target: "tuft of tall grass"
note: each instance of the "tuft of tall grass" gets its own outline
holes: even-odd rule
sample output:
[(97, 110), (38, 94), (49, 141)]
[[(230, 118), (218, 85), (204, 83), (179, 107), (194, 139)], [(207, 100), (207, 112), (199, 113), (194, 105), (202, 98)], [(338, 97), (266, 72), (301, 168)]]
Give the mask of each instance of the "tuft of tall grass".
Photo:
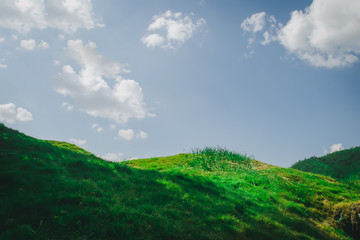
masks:
[(216, 147), (194, 148), (189, 156), (187, 161), (188, 165), (192, 167), (201, 168), (208, 171), (239, 171), (248, 170), (251, 168), (250, 163), (251, 158), (245, 154), (243, 155), (236, 152), (230, 151), (223, 147), (218, 146)]

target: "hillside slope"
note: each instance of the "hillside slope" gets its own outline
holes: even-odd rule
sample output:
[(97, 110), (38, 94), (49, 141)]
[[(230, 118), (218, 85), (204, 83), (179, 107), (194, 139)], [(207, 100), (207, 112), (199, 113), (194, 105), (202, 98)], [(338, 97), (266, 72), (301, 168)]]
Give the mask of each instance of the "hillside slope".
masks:
[(314, 157), (300, 161), (294, 164), (292, 168), (307, 172), (310, 172), (330, 176), (334, 178), (341, 179), (360, 179), (360, 147), (357, 147), (336, 152), (320, 157)]
[(39, 140), (10, 129), (0, 123), (0, 239), (350, 239), (347, 232), (356, 238), (358, 222), (351, 210), (358, 214), (356, 206), (360, 203), (359, 188), (338, 182), (328, 177), (267, 165), (236, 154), (225, 152), (220, 149), (153, 159), (134, 160), (119, 164), (107, 162), (72, 144), (50, 141)]

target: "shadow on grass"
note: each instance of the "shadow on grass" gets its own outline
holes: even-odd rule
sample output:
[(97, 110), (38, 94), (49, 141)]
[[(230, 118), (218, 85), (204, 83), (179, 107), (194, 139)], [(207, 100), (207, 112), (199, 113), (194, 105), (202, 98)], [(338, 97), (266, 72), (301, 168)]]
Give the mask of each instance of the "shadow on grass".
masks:
[(59, 148), (47, 142), (34, 139), (17, 132), (0, 128), (0, 162), (1, 166), (0, 173), (0, 239), (312, 239), (330, 239), (309, 222), (294, 214), (285, 213), (275, 205), (270, 207), (260, 201), (248, 199), (247, 193), (241, 190), (231, 191), (201, 176), (190, 176), (185, 174), (136, 169), (118, 164), (108, 163), (91, 155), (87, 155), (65, 148)]

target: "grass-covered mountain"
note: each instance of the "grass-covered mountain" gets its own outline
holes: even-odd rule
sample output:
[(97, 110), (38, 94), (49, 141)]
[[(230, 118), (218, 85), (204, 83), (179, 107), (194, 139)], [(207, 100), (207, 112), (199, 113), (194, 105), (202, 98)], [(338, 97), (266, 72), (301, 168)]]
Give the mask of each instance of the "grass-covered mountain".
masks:
[(0, 125), (0, 239), (349, 239), (358, 237), (359, 220), (360, 186), (356, 184), (346, 184), (325, 176), (272, 166), (220, 148), (208, 148), (188, 154), (115, 163), (107, 162), (74, 145), (62, 142), (38, 140)]
[(320, 157), (313, 157), (298, 162), (293, 165), (292, 168), (297, 169), (303, 171), (315, 173), (330, 176), (334, 178), (345, 180), (346, 179), (354, 180), (356, 179), (360, 180), (360, 147), (357, 147), (336, 152)]

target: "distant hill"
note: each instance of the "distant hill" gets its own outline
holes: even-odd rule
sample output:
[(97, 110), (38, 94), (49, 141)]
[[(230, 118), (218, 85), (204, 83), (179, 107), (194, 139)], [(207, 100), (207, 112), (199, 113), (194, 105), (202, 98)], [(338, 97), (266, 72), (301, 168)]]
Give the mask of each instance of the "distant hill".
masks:
[(292, 168), (307, 172), (315, 173), (330, 176), (334, 178), (341, 179), (360, 179), (360, 147), (356, 147), (350, 149), (339, 151), (326, 155), (322, 157), (313, 157), (298, 162), (293, 165)]
[(35, 139), (0, 124), (0, 239), (252, 239), (350, 239), (359, 237), (360, 185), (349, 185), (335, 180), (329, 177), (268, 165), (222, 148), (208, 148), (197, 150), (191, 153), (172, 156), (128, 161), (121, 163), (107, 162), (76, 146), (68, 143)]

